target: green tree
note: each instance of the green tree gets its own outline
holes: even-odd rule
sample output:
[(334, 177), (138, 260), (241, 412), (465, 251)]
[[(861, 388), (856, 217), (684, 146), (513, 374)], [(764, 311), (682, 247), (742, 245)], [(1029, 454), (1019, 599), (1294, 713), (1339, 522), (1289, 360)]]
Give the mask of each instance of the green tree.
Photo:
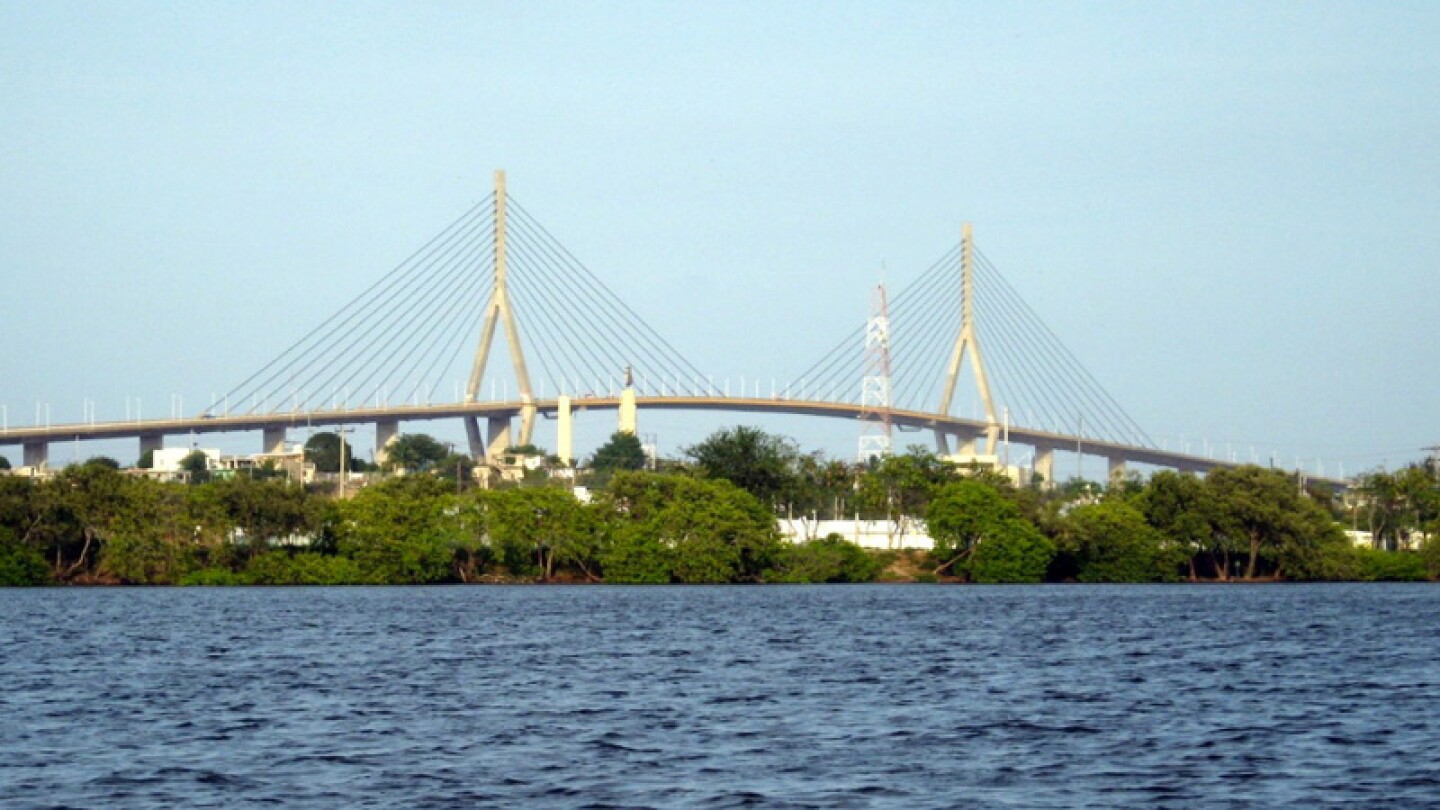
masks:
[[(771, 512), (749, 493), (724, 480), (694, 479), (677, 475), (629, 472), (617, 474), (611, 481), (600, 505), (606, 520), (616, 523), (611, 548), (601, 555), (607, 580), (612, 579), (612, 562), (621, 562), (625, 571), (652, 571), (663, 558), (669, 563), (670, 579), (685, 583), (755, 581), (773, 565), (781, 545)], [(614, 552), (616, 543), (625, 551), (619, 560)]]
[(186, 473), (188, 481), (193, 484), (199, 484), (208, 481), (210, 476), (209, 469), (209, 458), (202, 450), (196, 449), (182, 458), (178, 464), (180, 471)]
[(606, 443), (597, 449), (589, 465), (598, 473), (605, 475), (618, 471), (644, 469), (647, 460), (643, 447), (639, 439), (634, 433), (623, 431), (612, 434)]
[(154, 449), (146, 449), (140, 456), (136, 462), (135, 467), (138, 469), (153, 469)]
[(54, 544), (57, 578), (64, 579), (85, 571), (94, 562), (94, 556), (131, 503), (127, 496), (138, 482), (117, 471), (104, 467), (77, 466), (67, 468), (35, 492), (41, 514), (37, 519), (47, 525), (35, 527)]
[[(959, 467), (918, 446), (911, 446), (905, 454), (888, 456), (872, 460), (861, 476), (857, 496), (862, 514), (869, 517), (896, 520), (906, 517), (916, 517), (926, 514), (931, 499), (939, 489), (964, 477)], [(971, 470), (972, 478), (982, 477), (981, 483), (994, 489), (1000, 484), (992, 479), (984, 478), (985, 471), (978, 469)]]
[(226, 535), (239, 534), (226, 539), (236, 540), (252, 552), (262, 551), (276, 541), (293, 536), (314, 534), (319, 528), (320, 509), (302, 486), (279, 479), (254, 479), (247, 477), (236, 477), (209, 483), (197, 489), (194, 498), (199, 512), (219, 520)]
[(0, 455), (0, 470), (8, 470), (12, 469), (11, 464), (7, 457)]
[(475, 460), (468, 455), (461, 453), (450, 453), (436, 464), (435, 471), (441, 478), (462, 484), (473, 480), (473, 471), (475, 467)]
[(1080, 582), (1165, 582), (1178, 580), (1185, 552), (1147, 523), (1143, 514), (1123, 500), (1108, 499), (1103, 502), (1076, 507), (1066, 517), (1061, 537), (1060, 550), (1075, 557)]
[(444, 483), (428, 476), (395, 478), (362, 490), (353, 498), (336, 504), (338, 524), (335, 528), (339, 552), (357, 562), (364, 581), (375, 584), (417, 584), (442, 581), (451, 577), (457, 548), (464, 542), (460, 512), (454, 495)]
[(1173, 543), (1187, 553), (1190, 579), (1197, 579), (1196, 557), (1210, 549), (1213, 536), (1210, 519), (1213, 509), (1209, 499), (1209, 492), (1202, 481), (1192, 474), (1183, 474), (1171, 471), (1160, 471), (1151, 476), (1136, 501), (1148, 524), (1158, 530)]
[(146, 479), (128, 480), (105, 528), (105, 538), (99, 555), (98, 570), (101, 575), (129, 584), (154, 585), (176, 584), (194, 566), (193, 551), (194, 528), (188, 518), (186, 493), (183, 488)]
[(965, 570), (962, 564), (988, 538), (1010, 531), (1008, 524), (1022, 520), (1018, 507), (992, 486), (976, 480), (962, 480), (940, 487), (925, 513), (927, 526), (934, 543), (932, 555), (936, 563), (935, 574), (949, 570), (958, 574)]
[(541, 578), (548, 581), (554, 578), (557, 563), (576, 565), (588, 574), (595, 566), (596, 547), (592, 541), (593, 529), (586, 519), (585, 509), (569, 491), (552, 487), (531, 487), (496, 491), (490, 494), (488, 518), (489, 533), (495, 543), (504, 548), (517, 549), (533, 563)]
[(791, 515), (805, 515), (812, 514), (830, 519), (839, 519), (845, 517), (850, 506), (859, 472), (843, 461), (826, 459), (818, 452), (798, 456), (793, 472), (780, 496), (781, 501)]
[(1428, 577), (1433, 580), (1440, 580), (1440, 526), (1432, 526), (1428, 536), (1420, 548), (1420, 556)]
[(738, 426), (717, 431), (701, 442), (685, 449), (684, 453), (707, 478), (726, 480), (755, 496), (763, 504), (774, 505), (791, 484), (800, 454), (792, 441), (784, 437), (773, 435), (754, 427)]
[[(318, 432), (311, 436), (304, 445), (304, 454), (307, 461), (315, 465), (316, 471), (324, 473), (339, 473), (341, 460), (342, 437), (334, 432)], [(352, 444), (344, 440), (344, 452), (347, 468), (353, 472), (363, 471), (366, 465), (363, 459), (357, 458)]]
[(1282, 472), (1248, 465), (1231, 469), (1217, 469), (1210, 472), (1204, 481), (1213, 503), (1212, 525), (1221, 537), (1235, 544), (1247, 556), (1244, 577), (1253, 578), (1260, 572), (1262, 560), (1266, 562), (1275, 576), (1281, 576), (1286, 569), (1304, 569), (1327, 545), (1343, 541), (1343, 535), (1322, 508), (1300, 492), (1297, 484)]
[(601, 552), (600, 559), (606, 582), (616, 584), (662, 584), (671, 582), (671, 551), (664, 545), (656, 534), (638, 525), (625, 524), (620, 526), (612, 535), (610, 541)]
[(965, 563), (965, 570), (970, 581), (978, 583), (1037, 583), (1042, 581), (1056, 551), (1054, 543), (1031, 524), (1018, 518), (1005, 521), (995, 530), (986, 535)]
[(84, 464), (88, 466), (95, 466), (106, 467), (113, 470), (118, 470), (122, 468), (119, 462), (112, 458), (107, 456), (94, 456), (86, 460)]
[(450, 455), (446, 447), (428, 434), (404, 434), (394, 440), (386, 449), (384, 466), (389, 469), (398, 469), (414, 472), (425, 472), (434, 468)]

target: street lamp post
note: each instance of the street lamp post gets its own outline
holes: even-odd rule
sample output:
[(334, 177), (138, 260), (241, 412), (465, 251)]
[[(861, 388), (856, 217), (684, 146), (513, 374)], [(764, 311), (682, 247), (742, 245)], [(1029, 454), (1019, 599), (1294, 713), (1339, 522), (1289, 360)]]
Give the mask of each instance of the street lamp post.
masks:
[(341, 426), (336, 431), (339, 438), (339, 472), (340, 476), (339, 495), (340, 501), (345, 499), (348, 480), (348, 462), (347, 454), (348, 442), (345, 435), (352, 432), (352, 428)]

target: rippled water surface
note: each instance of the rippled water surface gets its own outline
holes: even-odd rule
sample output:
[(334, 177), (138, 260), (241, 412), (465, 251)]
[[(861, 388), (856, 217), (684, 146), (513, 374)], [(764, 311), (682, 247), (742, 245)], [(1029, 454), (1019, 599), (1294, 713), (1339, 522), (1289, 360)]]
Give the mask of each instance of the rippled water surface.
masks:
[(1010, 587), (898, 586), (83, 590), (0, 591), (0, 806), (142, 807), (282, 805), (292, 807), (1366, 807), (1440, 807), (1440, 586)]

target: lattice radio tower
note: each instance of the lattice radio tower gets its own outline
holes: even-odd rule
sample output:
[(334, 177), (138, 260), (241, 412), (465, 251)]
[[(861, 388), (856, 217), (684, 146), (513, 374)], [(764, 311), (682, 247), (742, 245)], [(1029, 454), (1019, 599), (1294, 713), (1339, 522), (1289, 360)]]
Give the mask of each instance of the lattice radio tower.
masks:
[(867, 321), (865, 333), (865, 354), (866, 360), (861, 392), (861, 433), (858, 444), (858, 458), (862, 463), (873, 457), (882, 457), (892, 452), (892, 431), (891, 416), (892, 398), (890, 352), (890, 325), (886, 287), (881, 283), (872, 294), (870, 315)]

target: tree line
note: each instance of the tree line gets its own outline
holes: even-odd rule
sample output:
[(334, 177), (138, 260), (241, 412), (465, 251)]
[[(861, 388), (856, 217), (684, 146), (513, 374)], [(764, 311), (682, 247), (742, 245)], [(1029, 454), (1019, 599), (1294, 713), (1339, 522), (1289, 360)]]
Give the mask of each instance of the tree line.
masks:
[[(653, 472), (641, 469), (647, 462), (634, 436), (619, 433), (595, 453), (579, 480), (594, 491), (588, 503), (575, 498), (568, 483), (537, 476), (490, 490), (475, 488), (438, 442), (410, 441), (423, 450), (400, 475), (386, 477), (345, 499), (265, 473), (176, 484), (128, 474), (107, 458), (68, 467), (47, 480), (0, 476), (0, 584), (99, 583), (150, 584), (410, 584), (448, 582), (555, 581), (630, 583), (785, 582), (852, 582), (891, 578), (977, 582), (1159, 582), (1185, 580), (1407, 580), (1440, 578), (1440, 488), (1434, 475), (1396, 474), (1407, 486), (1391, 501), (1363, 500), (1383, 546), (1387, 531), (1427, 537), (1414, 551), (1356, 547), (1343, 535), (1343, 523), (1359, 521), (1357, 506), (1275, 470), (1252, 467), (1215, 470), (1204, 478), (1168, 472), (1099, 485), (1081, 481), (1020, 487), (987, 469), (959, 466), (918, 448), (855, 465), (800, 451), (793, 441), (751, 427), (721, 429)], [(789, 544), (777, 531), (776, 517), (923, 520), (935, 542), (929, 554), (865, 550), (835, 535)], [(1386, 481), (1364, 481), (1378, 493)]]

